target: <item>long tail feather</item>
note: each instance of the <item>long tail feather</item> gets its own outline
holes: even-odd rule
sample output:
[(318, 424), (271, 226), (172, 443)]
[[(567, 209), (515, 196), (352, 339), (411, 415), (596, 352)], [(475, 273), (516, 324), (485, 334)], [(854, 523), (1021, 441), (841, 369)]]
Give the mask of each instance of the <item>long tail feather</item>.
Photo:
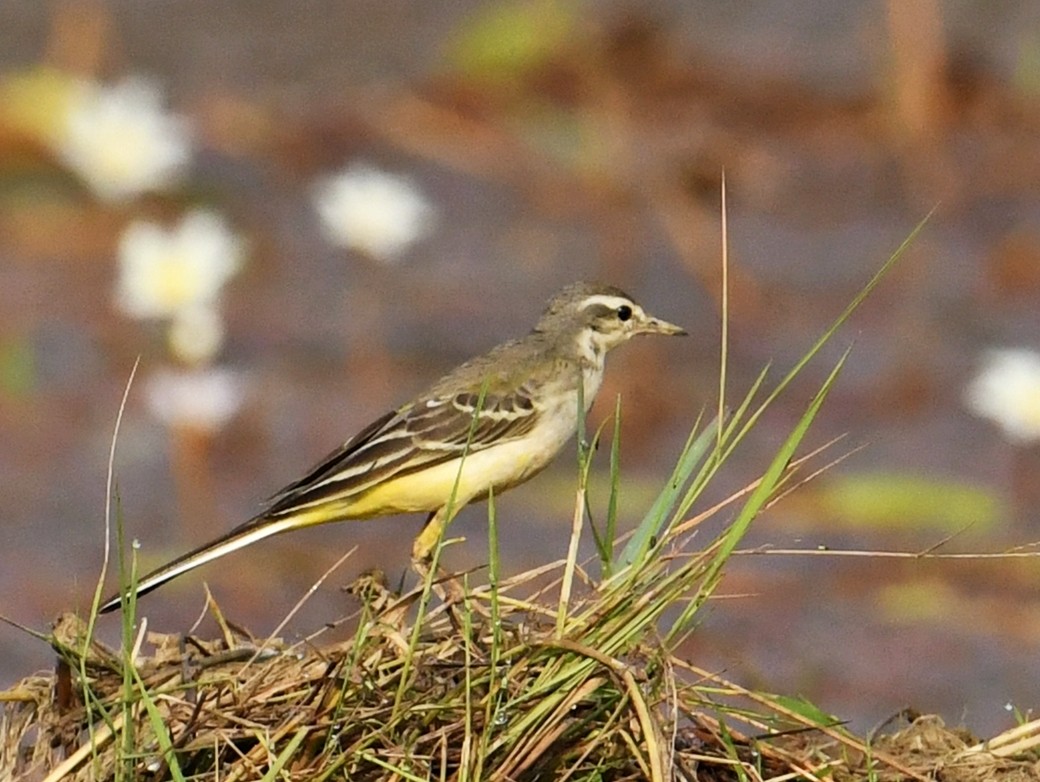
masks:
[[(308, 525), (297, 516), (275, 518), (260, 516), (235, 528), (225, 535), (200, 547), (186, 553), (139, 579), (136, 588), (137, 597), (145, 595), (171, 580), (200, 566), (269, 537)], [(119, 608), (126, 594), (122, 592), (108, 599), (99, 609), (100, 613), (108, 613)]]

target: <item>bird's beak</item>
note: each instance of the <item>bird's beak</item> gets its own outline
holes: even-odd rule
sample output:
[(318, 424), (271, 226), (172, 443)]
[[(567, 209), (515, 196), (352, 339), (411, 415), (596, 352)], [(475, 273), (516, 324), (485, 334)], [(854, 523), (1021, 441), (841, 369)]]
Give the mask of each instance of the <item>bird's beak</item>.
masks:
[(689, 333), (684, 329), (678, 326), (662, 320), (652, 317), (648, 317), (639, 327), (637, 333), (644, 334), (653, 334), (673, 336), (685, 336)]

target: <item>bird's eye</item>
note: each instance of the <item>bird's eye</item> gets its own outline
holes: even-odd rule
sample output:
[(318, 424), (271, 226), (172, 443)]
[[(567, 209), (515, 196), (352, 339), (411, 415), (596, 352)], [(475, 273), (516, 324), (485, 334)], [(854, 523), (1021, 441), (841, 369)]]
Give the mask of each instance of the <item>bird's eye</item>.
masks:
[(628, 321), (632, 316), (633, 312), (631, 307), (627, 305), (622, 305), (617, 308), (616, 312), (617, 316), (620, 321)]

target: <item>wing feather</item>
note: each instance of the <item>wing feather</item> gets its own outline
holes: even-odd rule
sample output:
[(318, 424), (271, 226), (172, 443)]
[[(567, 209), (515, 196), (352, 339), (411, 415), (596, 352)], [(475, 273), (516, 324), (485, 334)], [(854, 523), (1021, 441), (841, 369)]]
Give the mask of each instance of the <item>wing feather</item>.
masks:
[(356, 496), (385, 480), (459, 458), (469, 442), (471, 453), (523, 437), (534, 428), (540, 411), (532, 398), (532, 389), (526, 384), (511, 393), (486, 395), (481, 404), (478, 394), (466, 393), (424, 399), (382, 416), (315, 465), (304, 477), (288, 485), (271, 498), (262, 517), (289, 515), (305, 507)]

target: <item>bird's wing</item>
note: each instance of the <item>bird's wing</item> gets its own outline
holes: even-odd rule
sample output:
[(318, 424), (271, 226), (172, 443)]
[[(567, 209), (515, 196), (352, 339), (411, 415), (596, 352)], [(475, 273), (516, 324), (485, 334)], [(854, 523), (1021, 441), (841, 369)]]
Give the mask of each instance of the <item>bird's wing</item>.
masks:
[(507, 392), (481, 394), (470, 392), (426, 397), (381, 417), (313, 467), (303, 478), (287, 486), (271, 498), (263, 516), (271, 517), (291, 513), (305, 507), (356, 495), (385, 480), (458, 458), (467, 449), (471, 453), (522, 437), (533, 429), (541, 412), (533, 398), (533, 386), (525, 383)]

